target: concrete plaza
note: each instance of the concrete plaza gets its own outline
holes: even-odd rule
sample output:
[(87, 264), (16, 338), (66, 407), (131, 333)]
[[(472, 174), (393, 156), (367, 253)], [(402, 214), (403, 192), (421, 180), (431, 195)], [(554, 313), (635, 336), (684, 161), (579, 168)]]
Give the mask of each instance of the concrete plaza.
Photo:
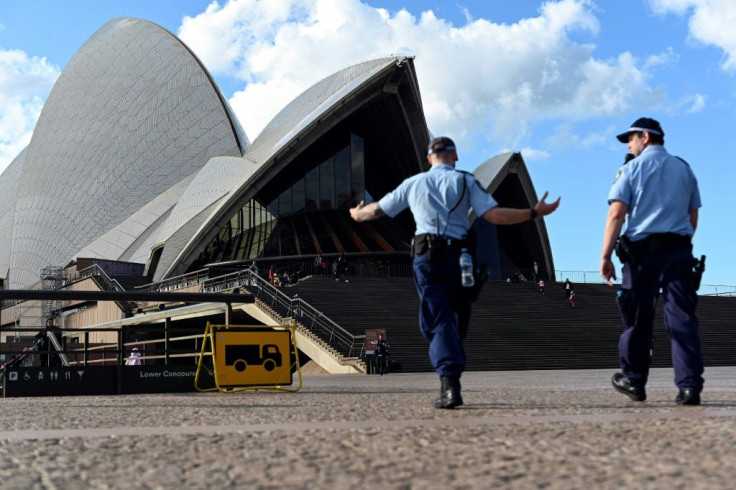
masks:
[(149, 488), (323, 488), (332, 490), (354, 488), (408, 489), (513, 488), (587, 489), (642, 488), (733, 488), (736, 475), (736, 367), (707, 368), (706, 387), (700, 407), (677, 407), (671, 369), (652, 370), (646, 403), (634, 403), (609, 387), (613, 370), (470, 372), (463, 377), (464, 407), (444, 412), (430, 407), (439, 390), (435, 374), (343, 375), (305, 375), (303, 389), (295, 393), (262, 391), (231, 394), (205, 393), (3, 399), (0, 429), (0, 489)]

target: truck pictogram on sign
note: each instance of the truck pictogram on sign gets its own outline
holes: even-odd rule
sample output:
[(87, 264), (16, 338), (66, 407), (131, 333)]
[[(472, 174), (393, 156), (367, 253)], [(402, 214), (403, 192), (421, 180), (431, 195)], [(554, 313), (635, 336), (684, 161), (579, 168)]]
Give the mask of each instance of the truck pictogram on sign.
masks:
[(291, 368), (293, 363), (294, 349), (291, 330), (282, 328), (266, 327), (213, 326), (214, 335), (210, 338), (214, 340), (214, 352), (215, 382), (218, 387), (229, 387), (287, 385), (292, 383)]
[(232, 366), (237, 372), (244, 372), (248, 366), (261, 365), (267, 371), (272, 371), (277, 367), (282, 367), (282, 356), (277, 345), (273, 344), (257, 345), (259, 344), (248, 344), (244, 345), (225, 345), (225, 366)]

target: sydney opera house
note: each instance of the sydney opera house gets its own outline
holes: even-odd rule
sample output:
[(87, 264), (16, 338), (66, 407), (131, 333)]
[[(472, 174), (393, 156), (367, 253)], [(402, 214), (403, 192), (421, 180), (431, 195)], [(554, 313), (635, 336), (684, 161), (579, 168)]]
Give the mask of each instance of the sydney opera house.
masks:
[[(179, 38), (145, 19), (121, 18), (108, 21), (85, 42), (62, 72), (44, 106), (30, 143), (0, 176), (0, 277), (3, 289), (40, 289), (49, 275), (61, 277), (58, 287), (70, 286), (69, 274), (95, 264), (113, 278), (122, 275), (150, 291), (179, 277), (195, 277), (198, 271), (237, 270), (256, 262), (262, 273), (271, 265), (310, 264), (319, 253), (328, 260), (342, 254), (354, 267), (405, 266), (414, 225), (410, 213), (363, 224), (350, 221), (348, 209), (363, 198), (367, 203), (380, 198), (408, 176), (427, 169), (426, 150), (431, 134), (426, 122), (413, 58), (396, 56), (366, 61), (346, 68), (318, 82), (284, 107), (251, 143), (208, 70)], [(499, 228), (479, 220), (474, 224), (486, 245), (481, 259), (494, 277), (504, 277), (537, 261), (541, 271), (555, 270), (544, 221)], [(489, 159), (474, 171), (478, 180), (503, 206), (530, 207), (538, 198), (520, 153), (506, 153)], [(94, 317), (82, 308), (54, 309), (63, 326), (74, 327), (130, 319), (141, 311), (123, 309)], [(34, 324), (16, 308), (4, 304), (1, 327)]]

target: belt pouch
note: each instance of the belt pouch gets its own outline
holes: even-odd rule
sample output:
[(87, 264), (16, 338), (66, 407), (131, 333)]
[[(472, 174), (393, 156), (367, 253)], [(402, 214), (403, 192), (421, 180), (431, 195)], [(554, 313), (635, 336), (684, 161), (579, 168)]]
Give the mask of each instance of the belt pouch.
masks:
[(615, 251), (619, 259), (623, 263), (627, 263), (633, 266), (637, 265), (638, 261), (638, 254), (632, 241), (624, 235), (621, 235), (618, 239), (615, 245)]
[(412, 259), (415, 257), (421, 256), (427, 252), (428, 244), (428, 240), (426, 235), (417, 235), (412, 238), (411, 247), (411, 255)]
[(428, 251), (429, 255), (428, 259), (430, 264), (436, 265), (442, 262), (442, 240), (440, 236), (428, 236), (427, 239)]

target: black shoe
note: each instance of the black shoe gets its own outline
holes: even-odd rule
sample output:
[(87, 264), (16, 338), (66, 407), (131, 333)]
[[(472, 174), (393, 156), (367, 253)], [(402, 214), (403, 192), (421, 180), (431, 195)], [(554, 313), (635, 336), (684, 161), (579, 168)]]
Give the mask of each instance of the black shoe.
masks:
[(441, 377), (441, 385), (440, 396), (434, 403), (435, 408), (442, 409), (453, 409), (464, 404), (460, 393), (461, 389), (459, 377)]
[(688, 389), (680, 389), (675, 401), (679, 405), (700, 405), (700, 398), (699, 393), (692, 389), (686, 388)]
[(644, 386), (634, 386), (629, 379), (620, 373), (615, 373), (612, 378), (612, 384), (615, 390), (628, 396), (631, 400), (641, 402), (646, 401), (646, 394)]

